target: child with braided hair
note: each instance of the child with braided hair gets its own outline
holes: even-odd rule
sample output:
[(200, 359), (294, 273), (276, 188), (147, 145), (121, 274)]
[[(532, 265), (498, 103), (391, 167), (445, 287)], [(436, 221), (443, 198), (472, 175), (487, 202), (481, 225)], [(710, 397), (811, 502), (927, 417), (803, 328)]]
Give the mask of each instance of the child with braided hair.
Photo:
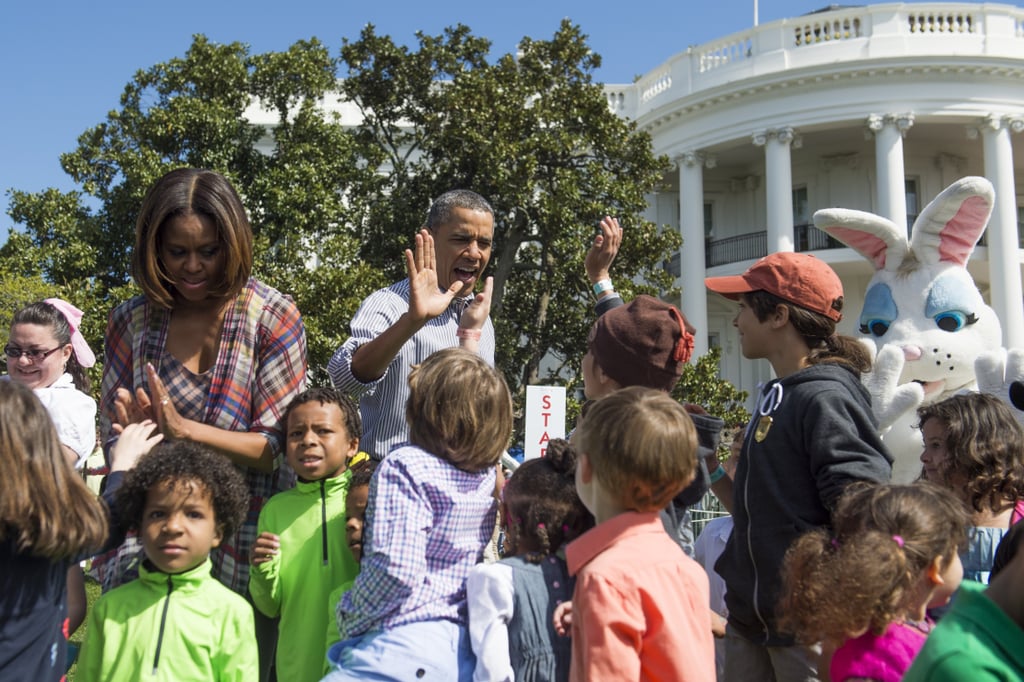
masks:
[(552, 439), (544, 457), (525, 461), (511, 476), (503, 488), (501, 506), (504, 534), (504, 558), (495, 563), (480, 563), (473, 567), (467, 581), (470, 639), (477, 658), (474, 679), (499, 681), (568, 680), (571, 657), (571, 639), (555, 634), (553, 615), (558, 604), (571, 599), (575, 580), (569, 575), (562, 546), (593, 526), (593, 518), (581, 502), (574, 485), (576, 455), (571, 445), (563, 439)]
[(839, 500), (834, 516), (834, 536), (822, 527), (803, 534), (787, 551), (783, 567), (783, 589), (780, 605), (780, 628), (796, 635), (798, 641), (810, 644), (824, 639), (825, 651), (838, 646), (831, 658), (830, 672), (833, 682), (863, 681), (898, 682), (924, 644), (933, 624), (926, 615), (927, 608), (945, 605), (962, 580), (963, 571), (958, 552), (966, 543), (968, 518), (962, 504), (949, 492), (925, 481), (910, 485), (852, 484)]

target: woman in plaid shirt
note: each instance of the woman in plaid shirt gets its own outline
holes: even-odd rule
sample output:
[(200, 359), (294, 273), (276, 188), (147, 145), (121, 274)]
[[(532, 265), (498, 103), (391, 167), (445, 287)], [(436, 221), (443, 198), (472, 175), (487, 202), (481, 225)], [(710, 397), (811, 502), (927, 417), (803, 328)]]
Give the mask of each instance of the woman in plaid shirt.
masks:
[[(283, 436), (280, 421), (285, 405), (305, 387), (307, 365), (304, 327), (298, 309), (288, 297), (252, 277), (252, 230), (238, 194), (225, 177), (208, 170), (182, 168), (167, 173), (147, 192), (138, 218), (132, 264), (134, 279), (144, 293), (116, 307), (110, 315), (105, 338), (105, 360), (101, 394), (101, 431), (107, 448), (125, 425), (147, 418), (157, 421), (165, 438), (198, 442), (225, 456), (245, 474), (251, 494), (248, 516), (239, 530), (211, 554), (216, 578), (241, 595), (247, 592), (249, 557), (259, 512), (270, 495), (295, 483), (281, 468)], [(124, 561), (102, 572), (105, 589), (124, 581)], [(122, 557), (134, 559), (137, 553), (121, 550)]]

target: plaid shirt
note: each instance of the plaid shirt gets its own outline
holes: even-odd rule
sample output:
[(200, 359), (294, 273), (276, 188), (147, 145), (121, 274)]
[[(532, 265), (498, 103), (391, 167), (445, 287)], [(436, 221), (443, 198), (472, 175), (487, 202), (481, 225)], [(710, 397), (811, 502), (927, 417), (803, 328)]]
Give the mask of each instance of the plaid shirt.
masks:
[(360, 571), (352, 589), (345, 593), (337, 608), (338, 625), (342, 640), (372, 631), (389, 629), (400, 625), (431, 620), (447, 620), (463, 624), (467, 622), (466, 580), (472, 566), (480, 561), (483, 549), (493, 533), (496, 515), (496, 503), (494, 497), (495, 473), (493, 467), (478, 473), (466, 472), (416, 446), (397, 447), (379, 465), (372, 480), (365, 522), (364, 554)]
[[(144, 373), (147, 361), (153, 364), (181, 412), (220, 429), (261, 433), (270, 442), (276, 462), (273, 474), (243, 469), (251, 494), (249, 512), (239, 531), (211, 553), (215, 574), (222, 583), (244, 595), (248, 584), (249, 550), (254, 540), (258, 515), (265, 501), (276, 492), (294, 485), (294, 477), (286, 466), (282, 469), (283, 436), (280, 421), (290, 400), (304, 389), (306, 377), (306, 348), (304, 327), (298, 310), (289, 298), (255, 279), (250, 279), (225, 315), (216, 361), (208, 372), (198, 377), (209, 386), (204, 395), (188, 394), (187, 387), (196, 383), (180, 376), (182, 366), (165, 353), (170, 311), (150, 305), (144, 297), (136, 297), (112, 310), (105, 337), (105, 361), (101, 392), (101, 430), (107, 446), (116, 438), (111, 430), (117, 388), (150, 390)], [(105, 588), (116, 586), (121, 580), (117, 574), (104, 579)]]
[[(405, 279), (373, 293), (365, 299), (350, 323), (351, 336), (335, 353), (327, 367), (334, 387), (358, 398), (364, 431), (360, 447), (376, 459), (383, 459), (393, 447), (408, 440), (408, 429), (405, 418), (405, 407), (409, 392), (407, 378), (412, 365), (421, 363), (434, 352), (460, 345), (456, 335), (462, 313), (473, 299), (473, 295), (453, 299), (446, 310), (426, 323), (400, 350), (381, 377), (368, 383), (362, 383), (351, 374), (352, 356), (360, 346), (374, 339), (397, 322), (409, 309), (409, 280)], [(494, 364), (495, 341), (493, 325), (488, 317), (482, 330), (478, 354), (490, 364)]]

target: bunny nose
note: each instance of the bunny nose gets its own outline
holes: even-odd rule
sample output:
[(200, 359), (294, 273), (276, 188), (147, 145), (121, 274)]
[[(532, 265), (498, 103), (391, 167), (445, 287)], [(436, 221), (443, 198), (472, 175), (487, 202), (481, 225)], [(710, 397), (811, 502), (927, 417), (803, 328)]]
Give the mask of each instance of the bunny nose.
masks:
[(922, 349), (918, 346), (912, 345), (902, 346), (902, 350), (906, 361), (920, 360), (922, 354)]

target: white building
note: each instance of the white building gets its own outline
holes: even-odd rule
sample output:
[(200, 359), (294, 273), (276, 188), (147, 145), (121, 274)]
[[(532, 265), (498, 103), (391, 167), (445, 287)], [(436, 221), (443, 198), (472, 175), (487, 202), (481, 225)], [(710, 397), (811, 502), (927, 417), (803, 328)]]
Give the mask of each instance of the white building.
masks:
[(966, 175), (985, 175), (996, 188), (996, 209), (969, 269), (1003, 323), (1004, 345), (1024, 348), (1024, 307), (1021, 292), (1021, 255), (1018, 225), (1024, 214), (1024, 144), (1024, 114), (1024, 8), (993, 4), (938, 3), (841, 7), (762, 25), (680, 53), (629, 85), (605, 86), (611, 107), (652, 136), (655, 153), (669, 155), (676, 167), (650, 201), (649, 220), (678, 227), (685, 242), (679, 254), (681, 307), (697, 327), (708, 332), (697, 340), (697, 356), (713, 344), (723, 347), (722, 376), (749, 392), (771, 375), (767, 362), (743, 360), (732, 323), (734, 306), (705, 290), (703, 277), (740, 273), (765, 253), (790, 250), (809, 251), (828, 262), (843, 279), (847, 301), (840, 332), (854, 335), (871, 267), (859, 254), (832, 241), (810, 224), (814, 210), (830, 207), (861, 209), (910, 225), (918, 211), (951, 182)]

